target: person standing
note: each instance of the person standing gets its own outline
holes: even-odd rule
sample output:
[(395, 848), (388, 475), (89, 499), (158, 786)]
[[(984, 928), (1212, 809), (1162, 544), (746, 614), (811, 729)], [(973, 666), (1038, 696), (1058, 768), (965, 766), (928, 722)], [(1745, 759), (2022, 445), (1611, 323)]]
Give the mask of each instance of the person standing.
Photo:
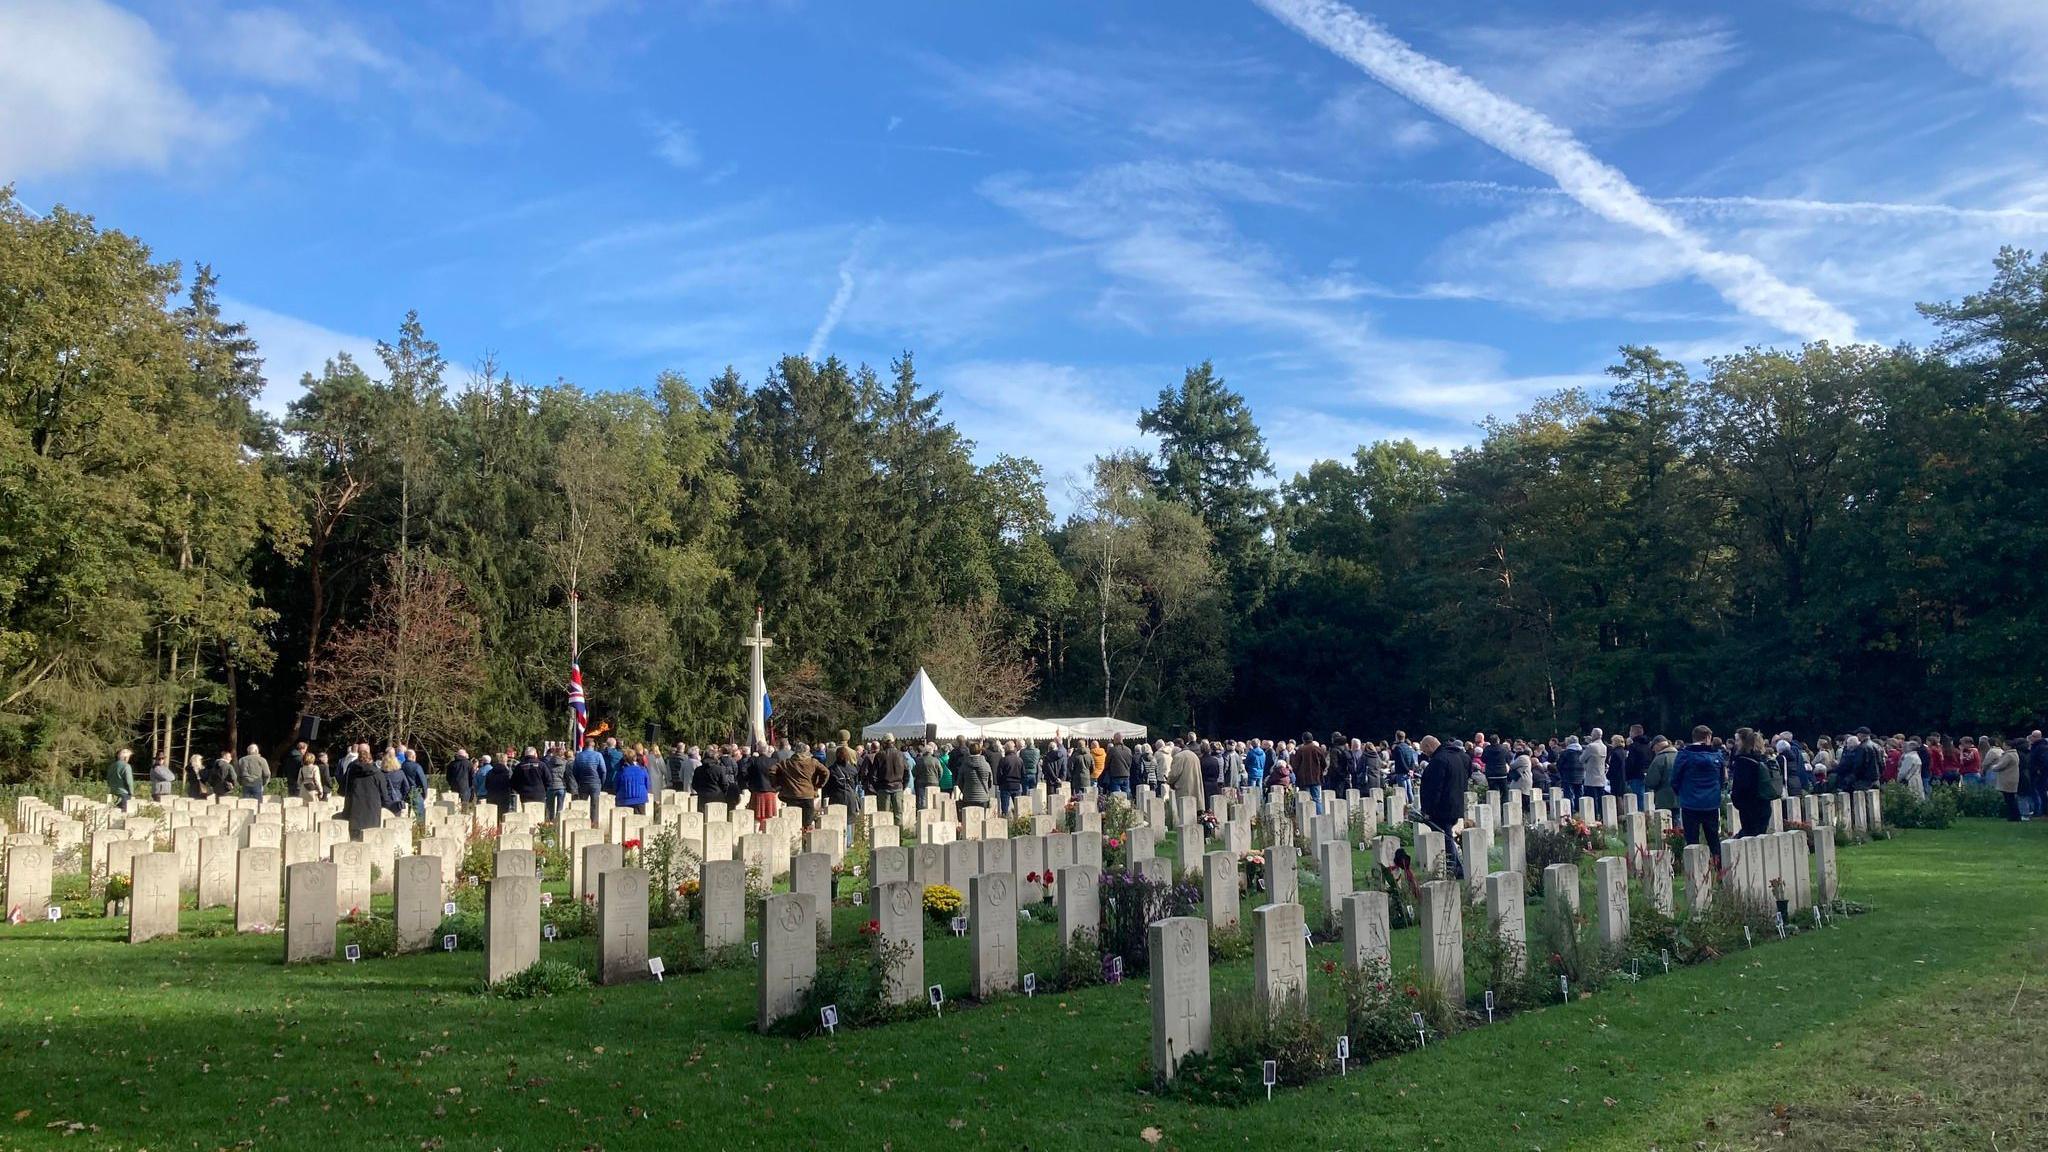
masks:
[(998, 814), (1008, 818), (1024, 790), (1024, 773), (1023, 760), (1015, 742), (1005, 741), (996, 746), (1001, 751), (994, 765), (994, 778), (998, 801)]
[(1740, 818), (1739, 837), (1748, 838), (1768, 834), (1770, 825), (1770, 805), (1777, 795), (1768, 760), (1768, 755), (1761, 735), (1750, 728), (1740, 728), (1735, 734), (1735, 752), (1729, 772), (1730, 799)]
[(908, 757), (898, 748), (894, 735), (885, 737), (875, 761), (874, 774), (878, 810), (887, 812), (900, 819), (904, 813), (904, 790), (910, 776)]
[(325, 798), (320, 767), (317, 756), (309, 752), (301, 757), (296, 775), (296, 788), (301, 801), (310, 804)]
[(826, 805), (837, 804), (844, 805), (851, 814), (860, 812), (858, 756), (850, 744), (850, 731), (840, 729), (838, 742), (827, 751), (827, 778), (823, 788), (823, 798)]
[(153, 802), (160, 803), (170, 795), (174, 787), (174, 777), (169, 766), (168, 755), (164, 753), (158, 753), (153, 759), (150, 774), (151, 797)]
[(964, 754), (960, 756), (955, 772), (955, 784), (961, 794), (957, 805), (961, 808), (978, 807), (987, 810), (993, 797), (994, 771), (984, 750), (985, 744), (977, 742), (972, 744), (963, 744)]
[[(532, 806), (541, 807), (544, 812), (548, 793), (547, 771), (536, 747), (528, 746), (512, 770), (512, 782), (521, 808)], [(596, 801), (593, 795), (592, 804), (592, 821), (596, 820)]]
[(1712, 744), (1713, 734), (1707, 725), (1699, 725), (1693, 730), (1691, 743), (1677, 753), (1672, 768), (1672, 791), (1680, 806), (1682, 831), (1687, 846), (1705, 840), (1718, 870), (1721, 864), (1720, 816), (1722, 796), (1723, 754)]
[(1113, 737), (1109, 747), (1103, 755), (1099, 780), (1102, 791), (1109, 793), (1130, 793), (1133, 758), (1132, 752), (1120, 735)]
[(450, 789), (456, 793), (463, 808), (467, 810), (473, 806), (475, 798), (474, 773), (473, 765), (466, 749), (458, 748), (449, 765), (446, 776)]
[(1644, 780), (1651, 801), (1657, 809), (1672, 813), (1679, 811), (1676, 795), (1672, 788), (1672, 778), (1677, 749), (1669, 740), (1659, 735), (1650, 745), (1651, 754)]
[(646, 765), (647, 755), (642, 749), (624, 756), (615, 779), (614, 794), (617, 805), (641, 815), (645, 815), (650, 793), (650, 775)]
[(1609, 752), (1602, 730), (1596, 727), (1591, 730), (1581, 746), (1581, 760), (1583, 773), (1582, 795), (1598, 799), (1609, 794), (1608, 762)]
[(829, 778), (829, 771), (811, 753), (810, 746), (804, 742), (796, 742), (792, 756), (777, 768), (778, 790), (781, 803), (798, 809), (802, 813), (801, 826), (807, 830), (815, 826), (820, 792)]
[(605, 773), (605, 764), (603, 753), (587, 744), (573, 754), (568, 779), (564, 785), (565, 798), (569, 784), (573, 784), (576, 797), (588, 799), (590, 808), (590, 823), (595, 824), (599, 818), (597, 797), (602, 790)]
[(1300, 742), (1289, 760), (1298, 787), (1307, 789), (1314, 801), (1318, 815), (1323, 814), (1323, 784), (1329, 761), (1327, 753), (1315, 740), (1312, 732), (1305, 731)]
[(383, 791), (380, 772), (375, 764), (366, 756), (360, 756), (349, 761), (343, 768), (339, 785), (343, 798), (341, 817), (347, 821), (351, 841), (362, 841), (365, 832), (381, 826), (383, 811)]
[(271, 774), (270, 765), (260, 753), (257, 744), (248, 745), (245, 754), (235, 762), (235, 775), (242, 797), (256, 799), (260, 805), (266, 791)]
[(1626, 758), (1623, 769), (1624, 783), (1628, 790), (1637, 797), (1638, 810), (1647, 810), (1649, 806), (1649, 787), (1646, 780), (1647, 769), (1653, 754), (1652, 742), (1641, 723), (1630, 726)]
[(1511, 756), (1509, 747), (1505, 741), (1498, 738), (1484, 744), (1481, 759), (1489, 792), (1504, 802), (1509, 785)]
[(1465, 789), (1471, 770), (1470, 755), (1453, 745), (1440, 742), (1432, 735), (1425, 735), (1419, 749), (1423, 757), (1420, 791), (1420, 809), (1425, 821), (1443, 837), (1450, 878), (1462, 879), (1464, 872), (1456, 841), (1455, 826), (1463, 818)]
[(1584, 752), (1579, 743), (1577, 736), (1573, 734), (1568, 737), (1556, 760), (1558, 785), (1565, 794), (1566, 798), (1574, 807), (1585, 794)]
[(1203, 740), (1199, 746), (1199, 772), (1205, 809), (1212, 798), (1220, 794), (1226, 782), (1224, 760), (1220, 744)]
[(2003, 738), (1993, 739), (1983, 758), (1983, 772), (1991, 778), (2001, 797), (2005, 818), (2009, 822), (2022, 822), (2026, 818), (2018, 802), (2020, 778), (2020, 756), (2015, 750), (2007, 746)]

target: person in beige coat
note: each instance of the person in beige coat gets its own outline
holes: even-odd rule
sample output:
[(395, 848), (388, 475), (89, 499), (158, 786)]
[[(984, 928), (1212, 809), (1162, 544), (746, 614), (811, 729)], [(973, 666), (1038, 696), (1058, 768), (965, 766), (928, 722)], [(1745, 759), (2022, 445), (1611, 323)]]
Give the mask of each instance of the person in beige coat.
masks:
[(1982, 771), (1986, 774), (1995, 774), (1995, 782), (2003, 802), (2006, 820), (2018, 823), (2022, 818), (2018, 801), (2021, 762), (2019, 753), (2001, 740), (1994, 740), (1990, 750), (1984, 754)]
[(1202, 777), (1200, 759), (1191, 745), (1183, 744), (1172, 752), (1166, 779), (1168, 785), (1177, 796), (1192, 796), (1199, 801), (1203, 795)]

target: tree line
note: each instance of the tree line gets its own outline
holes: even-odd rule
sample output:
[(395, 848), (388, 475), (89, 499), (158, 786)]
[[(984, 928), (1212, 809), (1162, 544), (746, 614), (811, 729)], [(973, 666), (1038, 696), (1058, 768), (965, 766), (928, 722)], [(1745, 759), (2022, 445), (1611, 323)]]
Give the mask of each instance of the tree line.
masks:
[(1624, 717), (1674, 732), (1695, 722), (2002, 730), (2035, 722), (2048, 700), (2038, 653), (2048, 647), (2048, 260), (2008, 249), (1983, 292), (1923, 309), (1938, 336), (1930, 346), (1751, 348), (1707, 361), (1697, 374), (1645, 347), (1622, 347), (1606, 390), (1564, 390), (1512, 418), (1487, 419), (1474, 446), (1450, 454), (1386, 440), (1281, 480), (1250, 407), (1209, 362), (1189, 369), (1138, 420), (1157, 446), (1097, 458), (1057, 518), (1038, 464), (1010, 455), (979, 463), (905, 353), (884, 370), (789, 355), (751, 383), (730, 367), (700, 386), (673, 372), (628, 391), (524, 382), (490, 359), (457, 371), (411, 313), (368, 365), (338, 352), (277, 418), (263, 412), (261, 348), (220, 310), (214, 272), (159, 261), (142, 242), (63, 208), (36, 215), (3, 192), (0, 211), (0, 762), (10, 780), (88, 770), (118, 743), (174, 756), (287, 741), (310, 715), (336, 733), (422, 745), (531, 743), (564, 732), (572, 604), (594, 717), (621, 734), (717, 740), (742, 729), (746, 658), (738, 639), (758, 603), (776, 636), (769, 681), (780, 726), (813, 733), (873, 720), (922, 663), (963, 713), (1117, 714), (1157, 725), (1257, 733), (1457, 726), (1542, 734)]

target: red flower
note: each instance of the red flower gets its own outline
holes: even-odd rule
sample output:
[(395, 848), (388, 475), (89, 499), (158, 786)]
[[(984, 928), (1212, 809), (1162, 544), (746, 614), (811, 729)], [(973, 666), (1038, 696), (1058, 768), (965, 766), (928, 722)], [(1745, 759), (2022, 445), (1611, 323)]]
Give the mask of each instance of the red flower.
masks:
[(643, 842), (639, 839), (627, 839), (622, 846), (622, 850), (630, 851), (641, 847)]
[(868, 936), (874, 936), (879, 934), (880, 929), (878, 920), (868, 920), (860, 927), (860, 934)]
[(1334, 975), (1336, 971), (1337, 967), (1334, 961), (1326, 961), (1322, 962), (1321, 969), (1325, 975)]
[(1106, 846), (1111, 849), (1119, 849), (1122, 845), (1122, 841), (1117, 838), (1111, 838), (1106, 841)]

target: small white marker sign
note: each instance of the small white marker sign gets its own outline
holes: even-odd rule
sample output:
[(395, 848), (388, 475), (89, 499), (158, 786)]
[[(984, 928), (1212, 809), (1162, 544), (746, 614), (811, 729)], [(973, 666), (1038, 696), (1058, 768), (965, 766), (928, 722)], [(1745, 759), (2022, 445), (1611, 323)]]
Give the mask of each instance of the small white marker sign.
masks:
[(355, 944), (350, 944), (345, 947), (344, 955), (347, 962), (354, 963), (360, 959), (361, 953), (361, 949), (359, 945)]
[(458, 944), (458, 938), (456, 934), (445, 934), (442, 939), (442, 946), (444, 951), (451, 952), (457, 950)]
[(829, 1033), (836, 1034), (836, 1027), (839, 1021), (839, 1016), (836, 1005), (826, 1005), (821, 1008), (821, 1023)]
[(647, 966), (650, 973), (660, 982), (665, 982), (665, 962), (661, 956), (652, 956), (647, 959)]

